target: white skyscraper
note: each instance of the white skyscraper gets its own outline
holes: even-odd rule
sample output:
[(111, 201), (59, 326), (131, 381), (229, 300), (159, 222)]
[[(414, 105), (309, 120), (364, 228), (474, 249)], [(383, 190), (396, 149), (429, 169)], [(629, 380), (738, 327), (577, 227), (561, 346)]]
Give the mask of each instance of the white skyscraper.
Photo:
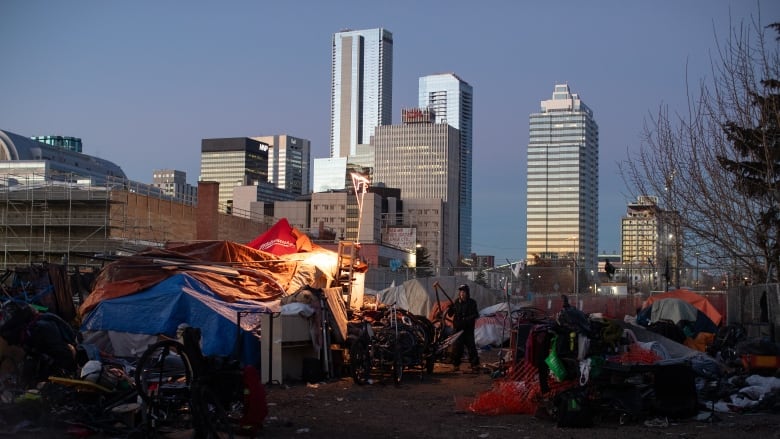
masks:
[(599, 146), (598, 127), (593, 117), (593, 112), (582, 102), (577, 94), (572, 94), (567, 84), (557, 84), (554, 89), (552, 99), (541, 102), (541, 111), (530, 115), (530, 122), (527, 167), (527, 258), (532, 262), (536, 257), (554, 260), (576, 260), (579, 272), (597, 269), (598, 227), (598, 152)]
[(344, 157), (355, 154), (357, 144), (368, 144), (377, 125), (388, 125), (392, 123), (392, 80), (393, 40), (392, 33), (382, 28), (352, 31), (348, 30), (334, 33), (332, 47), (331, 125), (330, 140), (330, 157)]
[(460, 145), (459, 150), (460, 162), (459, 175), (460, 185), (458, 193), (459, 199), (459, 231), (458, 246), (460, 254), (467, 257), (471, 254), (472, 228), (472, 136), (473, 114), (473, 90), (471, 86), (453, 73), (446, 73), (426, 76), (419, 78), (419, 108), (427, 107), (433, 111), (435, 123), (446, 123), (459, 130)]

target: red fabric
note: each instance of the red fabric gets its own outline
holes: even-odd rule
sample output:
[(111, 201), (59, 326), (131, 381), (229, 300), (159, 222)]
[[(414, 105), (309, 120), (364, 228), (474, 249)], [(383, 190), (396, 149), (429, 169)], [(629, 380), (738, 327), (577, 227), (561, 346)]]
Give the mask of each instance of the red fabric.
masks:
[(265, 388), (261, 382), (259, 374), (256, 368), (251, 365), (246, 365), (243, 371), (243, 381), (245, 392), (244, 404), (245, 406), (244, 414), (240, 421), (242, 428), (255, 430), (261, 427), (268, 413), (268, 409)]
[(289, 223), (286, 218), (282, 218), (273, 226), (265, 232), (247, 244), (247, 246), (256, 249), (277, 255), (281, 255), (290, 254), (298, 252), (297, 242), (297, 238), (293, 228)]

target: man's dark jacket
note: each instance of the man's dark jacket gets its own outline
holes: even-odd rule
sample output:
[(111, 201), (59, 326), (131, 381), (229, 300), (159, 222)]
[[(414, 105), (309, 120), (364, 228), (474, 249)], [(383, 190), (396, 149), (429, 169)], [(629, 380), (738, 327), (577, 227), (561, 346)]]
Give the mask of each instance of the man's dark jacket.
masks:
[(475, 322), (479, 315), (477, 304), (475, 300), (468, 297), (465, 301), (456, 300), (453, 304), (451, 308), (453, 311), (453, 324), (455, 331), (464, 330), (473, 330), (475, 326)]

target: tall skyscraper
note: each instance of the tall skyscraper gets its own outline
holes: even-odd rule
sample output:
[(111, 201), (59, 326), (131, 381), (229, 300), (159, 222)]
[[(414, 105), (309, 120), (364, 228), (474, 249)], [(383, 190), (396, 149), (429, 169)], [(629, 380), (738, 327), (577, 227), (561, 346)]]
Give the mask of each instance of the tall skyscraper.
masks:
[(392, 123), (392, 80), (393, 40), (392, 33), (382, 28), (364, 30), (347, 30), (334, 33), (332, 44), (331, 128), (330, 137), (330, 157), (345, 157), (355, 153), (357, 144), (368, 144), (378, 125), (388, 125)]
[(527, 256), (530, 262), (537, 258), (556, 260), (574, 260), (580, 272), (597, 269), (598, 227), (598, 152), (599, 146), (598, 127), (593, 117), (593, 113), (565, 83), (554, 86), (553, 99), (541, 101), (541, 111), (530, 115), (529, 141), (527, 160)]
[(425, 76), (419, 79), (419, 108), (427, 107), (434, 112), (434, 123), (447, 123), (460, 131), (460, 165), (459, 174), (460, 178), (459, 201), (459, 250), (462, 256), (469, 256), (471, 252), (472, 224), (472, 137), (473, 115), (473, 87), (453, 73), (445, 73)]

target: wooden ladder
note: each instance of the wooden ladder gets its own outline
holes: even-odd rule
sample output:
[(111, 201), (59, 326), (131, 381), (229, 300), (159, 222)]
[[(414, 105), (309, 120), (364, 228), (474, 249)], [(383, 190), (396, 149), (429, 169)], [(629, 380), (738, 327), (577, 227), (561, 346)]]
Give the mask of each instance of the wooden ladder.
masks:
[(346, 309), (350, 308), (352, 288), (352, 284), (354, 279), (354, 270), (358, 255), (359, 248), (356, 243), (349, 241), (340, 241), (338, 247), (337, 272), (336, 282), (342, 289), (342, 296), (346, 296)]

